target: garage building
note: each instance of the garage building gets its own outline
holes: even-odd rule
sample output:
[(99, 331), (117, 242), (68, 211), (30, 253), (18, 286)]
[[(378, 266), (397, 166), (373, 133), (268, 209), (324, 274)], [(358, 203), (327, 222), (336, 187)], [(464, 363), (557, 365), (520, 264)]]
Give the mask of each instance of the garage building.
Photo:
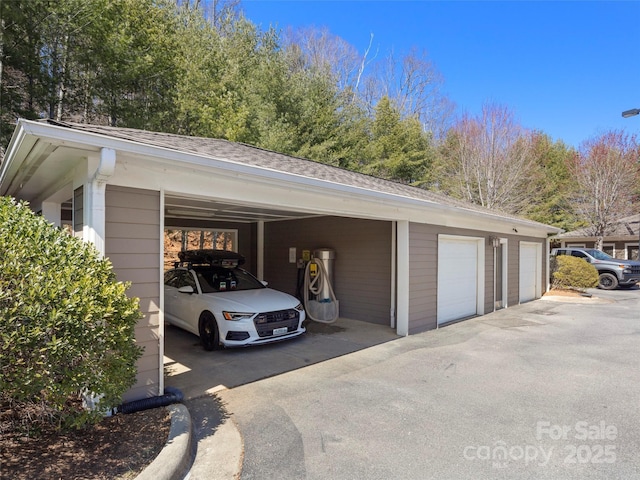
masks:
[(341, 317), (388, 326), (400, 335), (412, 334), (538, 298), (547, 290), (548, 237), (561, 229), (486, 209), (425, 190), (246, 145), (216, 139), (199, 138), (121, 128), (45, 121), (19, 121), (0, 169), (0, 194), (29, 201), (32, 208), (58, 226), (66, 225), (73, 234), (91, 242), (110, 259), (119, 280), (132, 282), (131, 295), (139, 298), (144, 315), (136, 330), (137, 342), (146, 348), (138, 366), (138, 380), (123, 400), (132, 400), (162, 394), (164, 333), (162, 279), (165, 266), (165, 232), (214, 232), (247, 258), (246, 268), (275, 288), (295, 295), (298, 275), (297, 258), (320, 247), (335, 250), (334, 289), (339, 300)]

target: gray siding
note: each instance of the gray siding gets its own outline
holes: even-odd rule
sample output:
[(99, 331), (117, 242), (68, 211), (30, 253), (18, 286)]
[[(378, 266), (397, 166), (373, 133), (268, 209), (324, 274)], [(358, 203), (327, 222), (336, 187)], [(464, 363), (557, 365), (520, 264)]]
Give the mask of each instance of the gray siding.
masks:
[(437, 328), (437, 280), (438, 234), (468, 236), (485, 238), (485, 251), (484, 274), (485, 283), (484, 294), (484, 305), (485, 313), (491, 313), (494, 308), (494, 276), (493, 272), (494, 252), (490, 237), (494, 235), (508, 239), (508, 305), (513, 306), (519, 303), (519, 241), (540, 242), (543, 246), (543, 262), (541, 283), (544, 292), (546, 270), (545, 261), (545, 240), (535, 238), (498, 234), (473, 230), (445, 227), (422, 224), (410, 223), (409, 230), (410, 279), (409, 306), (409, 334)]
[(437, 328), (437, 258), (438, 228), (428, 225), (409, 223), (409, 256), (410, 260), (409, 271), (409, 334)]
[(119, 187), (108, 185), (106, 193), (106, 223), (105, 254), (111, 260), (116, 275), (119, 281), (132, 282), (127, 295), (140, 298), (140, 308), (144, 316), (138, 323), (136, 330), (136, 342), (145, 349), (143, 355), (138, 362), (138, 372), (136, 384), (125, 395), (123, 400), (128, 401), (162, 394), (159, 390), (160, 381), (163, 371), (160, 365), (159, 333), (160, 317), (160, 192)]
[(265, 278), (271, 287), (293, 294), (296, 294), (297, 276), (298, 272), (295, 264), (289, 263), (289, 247), (296, 247), (298, 259), (302, 257), (302, 251), (328, 247), (337, 251), (334, 266), (334, 291), (340, 303), (340, 316), (385, 325), (390, 325), (391, 265), (391, 240), (392, 228), (390, 222), (336, 217), (320, 217), (307, 219), (265, 223)]

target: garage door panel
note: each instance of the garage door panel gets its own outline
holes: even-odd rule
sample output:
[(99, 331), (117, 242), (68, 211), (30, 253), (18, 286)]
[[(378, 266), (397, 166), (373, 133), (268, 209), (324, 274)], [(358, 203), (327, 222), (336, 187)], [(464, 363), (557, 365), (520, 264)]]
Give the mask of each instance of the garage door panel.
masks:
[(537, 244), (520, 243), (519, 276), (519, 301), (521, 303), (533, 300), (537, 297), (538, 283), (540, 280), (538, 277), (538, 264), (541, 260), (539, 257), (539, 249)]
[(438, 324), (442, 324), (447, 322), (477, 314), (478, 276), (478, 244), (476, 239), (461, 239), (441, 238), (438, 247), (438, 283), (437, 312)]

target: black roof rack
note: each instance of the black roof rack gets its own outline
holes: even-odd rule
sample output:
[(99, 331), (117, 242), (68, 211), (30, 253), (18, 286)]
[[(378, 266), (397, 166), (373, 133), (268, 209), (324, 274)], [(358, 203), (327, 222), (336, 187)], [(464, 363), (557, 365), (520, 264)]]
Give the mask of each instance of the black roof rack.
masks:
[(201, 249), (197, 250), (189, 250), (178, 252), (179, 263), (187, 263), (191, 265), (207, 265), (234, 268), (245, 263), (245, 259), (244, 256), (236, 252), (212, 249)]

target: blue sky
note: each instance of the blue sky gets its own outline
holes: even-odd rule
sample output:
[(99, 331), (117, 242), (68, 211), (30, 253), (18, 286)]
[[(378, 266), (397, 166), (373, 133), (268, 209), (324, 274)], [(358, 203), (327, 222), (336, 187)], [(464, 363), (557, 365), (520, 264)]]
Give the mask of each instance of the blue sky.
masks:
[(411, 1), (369, 0), (352, 1), (322, 0), (242, 0), (245, 17), (265, 29), (271, 25), (280, 29), (288, 27), (326, 26), (334, 34), (343, 38), (363, 53), (368, 46), (370, 34), (374, 35), (373, 48), (383, 55), (392, 50), (399, 56), (409, 53), (411, 48), (425, 49), (444, 79), (444, 90), (457, 107), (457, 113), (479, 114), (483, 103), (490, 101), (509, 107), (524, 127), (541, 131), (576, 148), (581, 142), (607, 130), (618, 129), (640, 135), (640, 116), (622, 119), (621, 111), (640, 107), (640, 1), (438, 1), (416, 0)]

